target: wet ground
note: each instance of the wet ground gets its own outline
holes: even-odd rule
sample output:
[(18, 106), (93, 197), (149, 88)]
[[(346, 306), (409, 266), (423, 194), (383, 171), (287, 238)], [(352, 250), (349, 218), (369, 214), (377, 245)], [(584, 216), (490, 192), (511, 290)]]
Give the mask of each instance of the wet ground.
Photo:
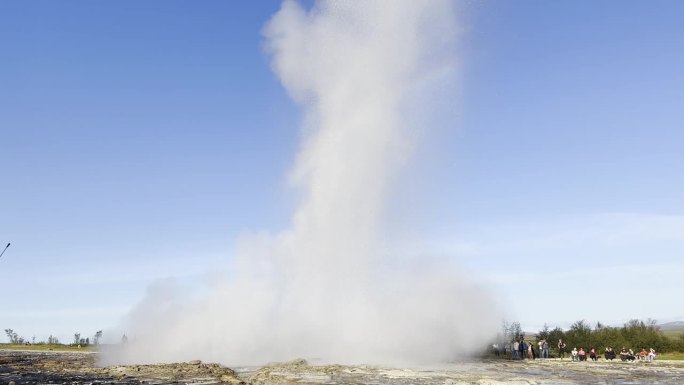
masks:
[(102, 368), (96, 367), (96, 353), (70, 352), (0, 351), (0, 385), (17, 384), (69, 384), (88, 385), (111, 384), (249, 384), (256, 385), (279, 384), (359, 384), (370, 385), (391, 384), (496, 385), (609, 384), (614, 385), (663, 384), (684, 384), (684, 362), (678, 361), (634, 362), (577, 362), (553, 360), (519, 361), (493, 360), (408, 368), (387, 368), (372, 366), (310, 365), (301, 360), (255, 368), (238, 368), (234, 370), (220, 365), (195, 361), (171, 364), (115, 366)]
[(387, 368), (356, 366), (315, 366), (286, 364), (264, 367), (251, 375), (250, 384), (374, 384), (433, 384), (456, 385), (476, 384), (480, 385), (585, 384), (634, 385), (641, 384), (684, 384), (684, 362), (677, 361), (648, 363), (644, 362), (577, 362), (554, 360), (519, 361), (491, 360), (409, 368)]

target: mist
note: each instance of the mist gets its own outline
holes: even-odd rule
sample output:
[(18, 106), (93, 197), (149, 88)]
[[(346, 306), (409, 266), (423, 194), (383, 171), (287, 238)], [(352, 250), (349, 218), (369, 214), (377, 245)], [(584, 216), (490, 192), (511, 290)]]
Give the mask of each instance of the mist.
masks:
[(134, 308), (121, 327), (131, 338), (123, 348), (103, 354), (104, 363), (149, 363), (199, 359), (233, 365), (261, 364), (298, 358), (339, 363), (427, 363), (451, 361), (484, 346), (500, 322), (485, 291), (448, 260), (428, 255), (399, 255), (393, 247), (389, 211), (401, 213), (392, 190), (402, 181), (419, 145), (430, 132), (429, 123), (449, 114), (433, 106), (443, 106), (444, 86), (458, 87), (458, 11), (451, 1), (429, 1), (316, 2), (310, 10), (288, 0), (264, 27), (264, 48), (283, 87), (302, 110), (301, 144), (288, 178), (299, 199), (288, 228), (274, 233), (265, 232), (243, 237), (231, 261), (230, 274), (214, 281), (202, 296), (189, 297), (171, 283), (159, 283), (151, 287), (146, 298)]

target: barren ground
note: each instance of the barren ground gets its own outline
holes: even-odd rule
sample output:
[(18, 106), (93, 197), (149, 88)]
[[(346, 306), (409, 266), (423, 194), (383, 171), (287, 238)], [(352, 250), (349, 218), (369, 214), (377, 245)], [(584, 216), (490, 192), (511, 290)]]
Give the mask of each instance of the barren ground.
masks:
[(254, 384), (366, 384), (370, 385), (389, 384), (437, 384), (452, 385), (475, 384), (481, 385), (492, 384), (506, 385), (555, 384), (684, 384), (684, 362), (679, 361), (633, 362), (629, 363), (617, 361), (577, 362), (555, 360), (518, 361), (494, 360), (409, 368), (387, 368), (372, 366), (310, 365), (301, 360), (255, 368), (239, 368), (235, 370), (219, 365), (196, 361), (172, 364), (116, 366), (101, 368), (95, 367), (96, 353), (79, 352), (14, 351), (2, 350), (0, 354), (0, 385), (14, 384), (76, 384), (83, 385), (106, 384)]

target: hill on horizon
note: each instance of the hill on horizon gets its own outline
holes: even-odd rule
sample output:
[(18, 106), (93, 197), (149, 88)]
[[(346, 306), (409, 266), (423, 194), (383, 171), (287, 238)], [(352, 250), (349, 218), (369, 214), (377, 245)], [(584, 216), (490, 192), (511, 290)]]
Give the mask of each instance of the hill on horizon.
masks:
[(680, 331), (684, 332), (684, 321), (672, 321), (674, 322), (669, 322), (660, 324), (658, 325), (662, 331)]

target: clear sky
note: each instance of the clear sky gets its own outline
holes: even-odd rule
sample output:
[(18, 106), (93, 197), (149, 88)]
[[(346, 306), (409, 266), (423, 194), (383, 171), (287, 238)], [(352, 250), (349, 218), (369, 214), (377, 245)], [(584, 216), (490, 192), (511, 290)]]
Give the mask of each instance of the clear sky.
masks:
[[(0, 243), (13, 242), (0, 261), (3, 295), (0, 327), (43, 340), (51, 333), (68, 342), (75, 331), (87, 335), (115, 325), (154, 282), (174, 277), (193, 289), (206, 273), (226, 268), (241, 233), (286, 228), (296, 200), (286, 181), (299, 144), (301, 115), (274, 76), (262, 48), (262, 26), (279, 7), (279, 2), (171, 1), (5, 1), (0, 3), (0, 208)], [(537, 330), (544, 322), (565, 327), (578, 319), (617, 323), (633, 318), (684, 319), (684, 177), (684, 23), (684, 3), (677, 1), (462, 1), (461, 99), (454, 103), (454, 119), (435, 122), (441, 129), (415, 153), (416, 171), (407, 186), (412, 204), (400, 213), (421, 236), (396, 247), (402, 251), (450, 256), (483, 281), (511, 320), (520, 320), (526, 329)]]

